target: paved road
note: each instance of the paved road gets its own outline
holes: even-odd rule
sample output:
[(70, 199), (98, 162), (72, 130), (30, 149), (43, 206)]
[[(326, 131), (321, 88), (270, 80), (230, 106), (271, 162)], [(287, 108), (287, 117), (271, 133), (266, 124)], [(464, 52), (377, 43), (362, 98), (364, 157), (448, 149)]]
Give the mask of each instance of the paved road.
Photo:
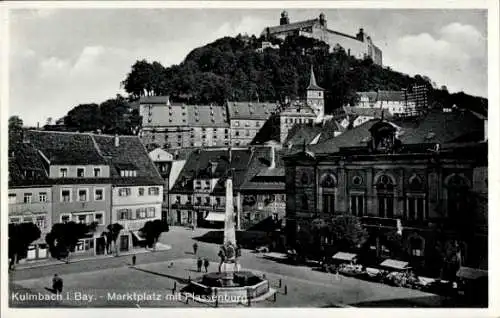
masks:
[[(365, 303), (377, 300), (398, 300), (403, 307), (414, 306), (412, 302), (421, 297), (420, 306), (427, 307), (431, 303), (435, 306), (440, 303), (439, 297), (406, 289), (393, 287), (359, 280), (342, 276), (338, 281), (334, 275), (316, 271), (304, 266), (293, 266), (266, 259), (247, 250), (243, 250), (240, 260), (242, 267), (265, 273), (276, 283), (280, 279), (289, 286), (290, 294), (285, 300), (280, 300), (279, 304), (266, 304), (270, 306), (291, 306), (295, 303), (301, 306), (313, 306), (318, 307), (332, 305), (339, 302), (353, 304), (361, 301)], [(59, 264), (46, 267), (19, 270), (11, 273), (10, 278), (11, 291), (43, 291), (45, 285), (49, 284), (51, 276), (56, 272), (66, 278), (69, 289), (82, 289), (93, 290), (97, 288), (96, 294), (111, 290), (126, 291), (142, 289), (147, 290), (153, 288), (164, 289), (165, 280), (158, 280), (158, 276), (150, 273), (137, 271), (129, 267), (131, 256), (125, 256), (80, 262), (69, 264)], [(171, 245), (172, 249), (167, 251), (147, 253), (138, 255), (137, 264), (148, 269), (158, 270), (167, 268), (171, 262), (181, 265), (191, 258), (195, 257), (192, 252), (193, 238), (200, 236), (209, 231), (204, 229), (198, 229), (194, 231), (177, 227), (173, 227), (170, 232), (162, 234), (160, 242)], [(210, 258), (213, 269), (216, 265), (219, 246), (198, 241), (198, 256)], [(124, 303), (116, 305), (130, 306)], [(195, 260), (191, 262), (194, 269)], [(172, 285), (173, 281), (166, 284)], [(43, 304), (49, 306), (47, 302)]]
[[(11, 272), (9, 276), (10, 280), (22, 280), (53, 275), (54, 273), (63, 274), (79, 273), (89, 271), (94, 271), (102, 269), (117, 268), (130, 265), (131, 259), (131, 255), (127, 256), (121, 256), (101, 259), (89, 260), (67, 264), (63, 263), (49, 266), (26, 269), (22, 269)], [(197, 229), (194, 231), (181, 227), (171, 227), (170, 232), (164, 233), (160, 238), (160, 242), (165, 244), (172, 245), (172, 250), (146, 253), (137, 255), (137, 262), (142, 264), (162, 261), (166, 261), (180, 258), (193, 257), (192, 252), (192, 245), (195, 241), (192, 238), (201, 236), (210, 230), (206, 229)], [(198, 254), (202, 257), (207, 257), (216, 261), (219, 245), (200, 242), (196, 242), (199, 246)]]

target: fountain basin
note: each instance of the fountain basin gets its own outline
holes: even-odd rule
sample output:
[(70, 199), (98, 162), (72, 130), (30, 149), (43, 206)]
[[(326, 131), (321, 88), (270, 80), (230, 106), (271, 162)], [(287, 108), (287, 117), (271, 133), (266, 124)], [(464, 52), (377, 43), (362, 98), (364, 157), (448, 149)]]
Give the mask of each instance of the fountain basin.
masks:
[(187, 286), (182, 289), (183, 293), (197, 301), (209, 302), (228, 303), (245, 303), (249, 300), (256, 300), (265, 299), (273, 294), (274, 290), (270, 286), (269, 281), (262, 278), (248, 271), (242, 271), (231, 273), (224, 272), (220, 273), (216, 272), (206, 274), (199, 278), (190, 282)]

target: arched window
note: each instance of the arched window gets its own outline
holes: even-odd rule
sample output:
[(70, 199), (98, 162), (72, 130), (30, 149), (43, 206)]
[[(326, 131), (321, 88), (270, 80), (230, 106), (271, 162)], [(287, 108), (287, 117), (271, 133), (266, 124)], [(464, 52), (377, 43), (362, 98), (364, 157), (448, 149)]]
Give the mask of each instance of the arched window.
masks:
[(425, 188), (421, 178), (414, 174), (409, 180), (409, 185), (408, 190), (406, 193), (406, 218), (409, 220), (419, 220), (421, 221), (427, 219), (426, 212), (426, 197), (424, 192)]
[(353, 185), (358, 185), (356, 186), (362, 185), (363, 181), (362, 177), (357, 175), (353, 177), (352, 182)]
[(394, 183), (392, 179), (387, 175), (382, 175), (377, 179), (376, 186), (377, 191), (378, 207), (379, 217), (393, 218), (394, 214)]
[(467, 179), (459, 175), (455, 174), (448, 178), (446, 183), (447, 195), (447, 212), (449, 217), (457, 220), (464, 219), (468, 212), (469, 187), (469, 183)]
[(322, 213), (334, 214), (335, 210), (335, 189), (337, 185), (337, 181), (335, 177), (332, 173), (327, 173), (322, 176), (320, 180), (321, 189), (322, 193), (321, 195), (322, 203)]
[(423, 183), (421, 179), (418, 176), (414, 175), (409, 180), (409, 186), (410, 190), (415, 191), (422, 191), (424, 187), (423, 188)]
[(335, 177), (331, 174), (325, 174), (321, 179), (321, 186), (324, 188), (332, 188), (336, 187), (336, 181)]

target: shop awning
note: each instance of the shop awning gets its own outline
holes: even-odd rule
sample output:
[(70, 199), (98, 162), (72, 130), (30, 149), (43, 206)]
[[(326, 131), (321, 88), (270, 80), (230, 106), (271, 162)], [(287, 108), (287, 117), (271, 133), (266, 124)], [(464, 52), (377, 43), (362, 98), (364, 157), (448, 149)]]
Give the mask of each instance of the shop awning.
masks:
[(339, 252), (332, 256), (333, 259), (348, 261), (353, 261), (357, 256), (357, 254), (343, 252)]
[(384, 261), (379, 265), (381, 266), (395, 269), (400, 270), (408, 269), (408, 262), (400, 261), (398, 260), (388, 259)]
[(466, 267), (461, 266), (457, 273), (457, 277), (473, 280), (476, 279), (483, 277), (487, 277), (488, 275), (488, 271), (474, 268)]
[(141, 235), (140, 231), (131, 231), (131, 232), (137, 240), (141, 241), (145, 241), (147, 239)]
[(220, 213), (210, 212), (205, 219), (205, 221), (211, 221), (224, 222), (225, 220), (225, 215), (224, 213)]

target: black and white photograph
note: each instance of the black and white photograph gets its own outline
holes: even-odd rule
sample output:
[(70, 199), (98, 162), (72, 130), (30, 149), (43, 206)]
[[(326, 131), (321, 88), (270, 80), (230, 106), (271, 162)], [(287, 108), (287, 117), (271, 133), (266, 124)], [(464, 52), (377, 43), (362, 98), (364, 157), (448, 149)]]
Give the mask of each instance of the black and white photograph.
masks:
[(452, 7), (449, 0), (445, 7), (372, 7), (355, 2), (336, 6), (336, 2), (296, 2), (250, 3), (235, 6), (225, 3), (155, 3), (148, 7), (113, 4), (68, 6), (57, 3), (30, 6), (12, 2), (4, 6), (6, 81), (2, 102), (2, 212), (2, 296), (3, 310), (91, 308), (199, 308), (322, 308), (326, 310), (366, 308), (446, 308), (491, 309), (494, 305), (492, 275), (494, 270), (493, 213), (489, 192), (500, 178), (490, 174), (496, 163), (487, 137), (497, 138), (498, 117), (488, 127), (488, 116), (498, 104), (498, 55), (492, 56), (492, 42), (497, 43), (498, 2), (481, 0), (476, 7)]

